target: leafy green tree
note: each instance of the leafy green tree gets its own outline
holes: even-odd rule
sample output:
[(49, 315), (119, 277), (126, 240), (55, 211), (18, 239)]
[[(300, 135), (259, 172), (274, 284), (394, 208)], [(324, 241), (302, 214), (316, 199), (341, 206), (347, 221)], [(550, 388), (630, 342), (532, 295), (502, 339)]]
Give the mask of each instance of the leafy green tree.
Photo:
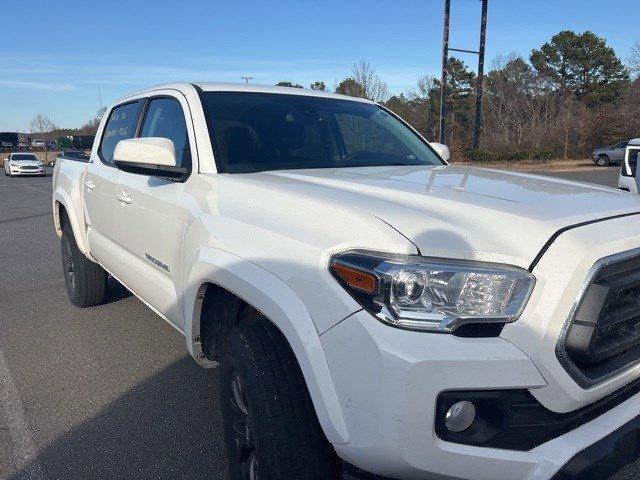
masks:
[(413, 122), (415, 118), (415, 110), (411, 100), (401, 93), (401, 94), (392, 96), (385, 102), (385, 106), (402, 118), (413, 125)]
[(310, 85), (310, 87), (312, 90), (321, 91), (326, 91), (326, 86), (324, 82), (320, 81), (316, 81)]
[(366, 92), (363, 86), (353, 78), (349, 77), (338, 84), (335, 89), (335, 93), (351, 96), (353, 97), (366, 98)]
[[(475, 72), (469, 70), (464, 62), (452, 56), (448, 61), (447, 68), (448, 77), (447, 82), (447, 92), (450, 100), (462, 100), (468, 98), (473, 91), (476, 79), (476, 75)], [(438, 93), (439, 92), (440, 86), (440, 81), (436, 81), (435, 87)]]
[(287, 81), (281, 81), (277, 83), (276, 86), (288, 87), (299, 88), (305, 88), (301, 85), (292, 83), (293, 82)]
[(592, 104), (610, 101), (620, 93), (625, 82), (628, 78), (628, 74), (614, 50), (606, 44), (605, 40), (589, 31), (579, 34), (572, 31), (562, 31), (554, 36), (538, 50), (533, 50), (530, 59), (533, 66), (540, 74), (546, 78), (551, 89), (558, 90), (562, 93), (572, 92), (578, 98)]

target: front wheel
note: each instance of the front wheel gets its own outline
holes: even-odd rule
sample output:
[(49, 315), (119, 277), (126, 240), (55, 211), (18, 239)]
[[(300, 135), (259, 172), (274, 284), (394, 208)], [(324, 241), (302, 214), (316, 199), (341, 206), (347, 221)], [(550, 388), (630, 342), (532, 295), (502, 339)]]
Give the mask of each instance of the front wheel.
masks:
[(600, 166), (606, 166), (610, 165), (610, 161), (608, 157), (605, 155), (600, 155), (597, 159), (596, 163)]
[(234, 327), (228, 336), (223, 357), (220, 393), (227, 450), (232, 480), (334, 480), (340, 477), (337, 456), (322, 432), (301, 372), (292, 350), (278, 329), (265, 318), (257, 314), (257, 318)]
[(104, 302), (106, 296), (108, 275), (105, 270), (99, 265), (89, 260), (78, 248), (69, 222), (65, 219), (62, 231), (61, 248), (63, 271), (67, 292), (70, 300), (76, 307), (87, 307), (99, 305)]

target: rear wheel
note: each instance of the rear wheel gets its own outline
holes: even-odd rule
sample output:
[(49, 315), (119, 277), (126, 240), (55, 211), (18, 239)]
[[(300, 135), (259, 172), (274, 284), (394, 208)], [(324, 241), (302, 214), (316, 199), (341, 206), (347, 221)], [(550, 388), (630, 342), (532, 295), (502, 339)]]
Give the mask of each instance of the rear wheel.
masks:
[(234, 327), (227, 338), (222, 363), (222, 386), (220, 390), (226, 442), (232, 480), (333, 480), (340, 477), (337, 456), (321, 430), (299, 366), (291, 349), (279, 330), (265, 318), (256, 313), (257, 318)]
[(97, 264), (89, 260), (79, 249), (68, 221), (64, 221), (62, 230), (61, 249), (64, 277), (67, 291), (69, 298), (76, 307), (86, 307), (95, 306), (103, 303), (106, 296), (107, 284), (107, 272)]
[(599, 155), (596, 161), (597, 165), (602, 166), (606, 166), (610, 165), (610, 160), (608, 156), (606, 155)]

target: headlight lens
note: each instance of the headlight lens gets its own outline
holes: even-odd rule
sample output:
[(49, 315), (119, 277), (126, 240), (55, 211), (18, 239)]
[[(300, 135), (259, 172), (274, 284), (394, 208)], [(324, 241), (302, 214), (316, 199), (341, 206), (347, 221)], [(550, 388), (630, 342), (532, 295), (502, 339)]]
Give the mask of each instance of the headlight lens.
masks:
[(528, 271), (512, 266), (466, 261), (380, 254), (362, 251), (352, 251), (333, 256), (330, 267), (334, 275), (341, 283), (364, 307), (383, 321), (402, 328), (440, 332), (451, 332), (461, 325), (467, 323), (504, 323), (516, 320), (526, 304), (536, 280)]

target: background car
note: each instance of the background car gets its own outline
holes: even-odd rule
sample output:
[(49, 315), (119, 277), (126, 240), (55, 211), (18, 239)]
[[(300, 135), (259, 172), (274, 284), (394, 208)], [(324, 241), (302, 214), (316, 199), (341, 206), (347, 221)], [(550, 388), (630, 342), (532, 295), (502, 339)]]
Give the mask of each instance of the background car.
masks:
[(613, 164), (621, 164), (624, 158), (626, 148), (629, 142), (627, 141), (623, 141), (611, 146), (595, 149), (593, 152), (594, 163), (600, 166), (607, 166)]
[(42, 162), (34, 153), (12, 153), (6, 159), (4, 163), (5, 175), (10, 176), (31, 176), (38, 175), (43, 176), (47, 175)]
[(70, 149), (68, 150), (60, 150), (57, 157), (59, 159), (69, 159), (84, 162), (88, 162), (90, 158), (84, 151), (80, 150), (74, 150)]
[(43, 141), (39, 140), (34, 140), (31, 142), (31, 146), (35, 148), (43, 148), (45, 147), (45, 143)]

